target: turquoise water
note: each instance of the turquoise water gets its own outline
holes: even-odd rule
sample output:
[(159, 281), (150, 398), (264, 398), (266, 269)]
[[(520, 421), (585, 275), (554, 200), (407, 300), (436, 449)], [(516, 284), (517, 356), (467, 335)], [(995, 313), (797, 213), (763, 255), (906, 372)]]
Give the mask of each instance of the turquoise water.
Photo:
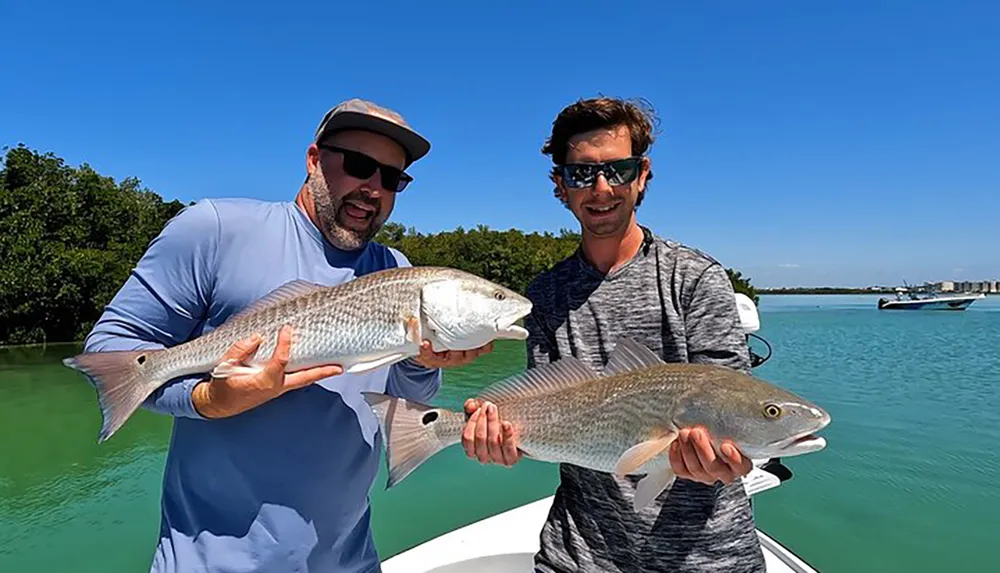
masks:
[[(757, 374), (812, 398), (832, 412), (826, 451), (785, 461), (796, 477), (779, 488), (758, 495), (755, 504), (759, 526), (824, 572), (1000, 571), (1000, 559), (991, 546), (1000, 536), (1000, 454), (995, 446), (1000, 435), (1000, 296), (979, 300), (966, 312), (882, 312), (875, 310), (875, 296), (762, 296), (762, 331), (775, 353)], [(93, 443), (100, 422), (91, 390), (57, 361), (77, 350), (73, 345), (0, 350), (0, 568), (0, 572), (99, 571), (108, 573), (146, 571), (157, 532), (159, 484), (169, 421), (142, 411), (106, 444)], [(444, 531), (551, 494), (557, 482), (556, 466), (526, 461), (512, 469), (479, 466), (454, 448), (433, 459), (392, 491), (383, 491), (384, 470), (373, 489), (373, 525), (379, 550), (385, 558)], [(457, 406), (475, 389), (524, 367), (522, 346), (504, 343), (477, 364), (449, 373), (437, 402)]]
[(1000, 456), (995, 447), (1000, 430), (1000, 296), (978, 301), (967, 312), (872, 312), (875, 297), (857, 296), (764, 298), (761, 305), (765, 332), (777, 355), (757, 371), (760, 375), (814, 398), (831, 412), (834, 422), (826, 433), (830, 449), (817, 455), (788, 460), (798, 475), (778, 491), (761, 496), (758, 508), (759, 524), (825, 571), (1000, 571), (1000, 559), (990, 547), (1000, 536), (1000, 497), (995, 486), (1000, 475)]

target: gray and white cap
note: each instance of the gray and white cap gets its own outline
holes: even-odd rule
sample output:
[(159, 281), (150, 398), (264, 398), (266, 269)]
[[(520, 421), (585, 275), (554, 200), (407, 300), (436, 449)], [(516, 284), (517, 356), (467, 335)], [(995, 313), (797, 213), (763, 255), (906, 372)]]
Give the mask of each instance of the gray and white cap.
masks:
[(407, 164), (411, 164), (426, 155), (430, 149), (430, 142), (413, 129), (398, 112), (358, 98), (353, 98), (337, 105), (326, 113), (316, 130), (314, 140), (317, 144), (324, 136), (335, 131), (350, 129), (359, 129), (381, 134), (398, 142), (406, 151), (408, 158)]

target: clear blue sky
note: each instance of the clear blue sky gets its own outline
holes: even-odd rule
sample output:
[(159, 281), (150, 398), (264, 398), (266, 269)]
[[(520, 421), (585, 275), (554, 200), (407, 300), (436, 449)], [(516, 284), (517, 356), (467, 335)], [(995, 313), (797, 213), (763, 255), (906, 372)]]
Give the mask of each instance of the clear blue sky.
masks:
[(860, 285), (946, 279), (1000, 279), (1000, 9), (995, 1), (867, 1), (699, 2), (305, 2), (6, 2), (0, 19), (4, 58), (0, 79), (0, 145), (25, 144), (118, 178), (134, 176), (169, 200), (239, 195), (278, 200), (293, 197), (304, 176), (304, 150), (321, 115), (338, 101), (357, 95), (396, 108), (433, 141), (432, 153), (411, 171), (417, 180), (398, 201), (394, 219), (427, 232), (473, 225), (555, 231), (577, 223), (551, 195), (547, 160), (539, 151), (556, 112), (577, 98), (600, 94), (648, 98), (659, 111), (662, 133), (652, 152), (656, 176), (639, 217), (659, 233), (696, 246), (751, 276), (757, 285)]

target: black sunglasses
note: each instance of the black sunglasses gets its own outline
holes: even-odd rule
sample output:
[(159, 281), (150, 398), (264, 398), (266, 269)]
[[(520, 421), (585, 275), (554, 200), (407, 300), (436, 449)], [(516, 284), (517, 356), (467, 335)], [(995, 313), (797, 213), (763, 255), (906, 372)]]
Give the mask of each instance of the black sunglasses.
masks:
[(410, 175), (393, 166), (380, 163), (375, 159), (363, 153), (357, 151), (321, 143), (318, 147), (328, 150), (341, 153), (343, 157), (343, 169), (348, 176), (365, 180), (374, 175), (376, 171), (380, 172), (382, 187), (390, 191), (402, 192), (413, 179)]
[(597, 175), (603, 173), (609, 184), (614, 186), (632, 183), (640, 173), (643, 157), (630, 157), (601, 163), (564, 164), (557, 167), (557, 171), (562, 178), (565, 185), (571, 188), (582, 188), (589, 187), (595, 184)]

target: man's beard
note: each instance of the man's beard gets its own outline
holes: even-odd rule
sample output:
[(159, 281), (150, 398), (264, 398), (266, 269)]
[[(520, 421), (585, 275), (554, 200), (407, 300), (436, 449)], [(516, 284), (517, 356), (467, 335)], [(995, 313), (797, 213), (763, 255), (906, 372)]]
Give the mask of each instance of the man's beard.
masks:
[[(380, 220), (381, 207), (378, 201), (372, 199), (358, 189), (338, 199), (334, 198), (328, 188), (320, 166), (317, 167), (309, 177), (306, 184), (313, 200), (315, 213), (322, 233), (337, 248), (350, 251), (360, 249), (378, 233), (384, 222)], [(369, 224), (365, 230), (359, 231), (348, 227), (342, 222), (345, 217), (344, 208), (347, 200), (353, 200), (373, 207), (375, 211), (368, 220)]]

